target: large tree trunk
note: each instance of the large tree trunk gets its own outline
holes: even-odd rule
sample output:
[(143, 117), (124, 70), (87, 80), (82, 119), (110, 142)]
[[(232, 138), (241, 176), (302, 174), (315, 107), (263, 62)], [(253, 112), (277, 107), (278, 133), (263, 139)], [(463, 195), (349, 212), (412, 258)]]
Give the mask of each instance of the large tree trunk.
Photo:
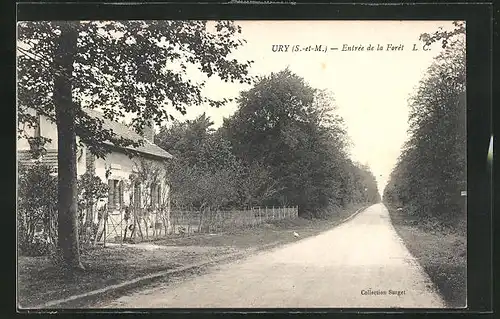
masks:
[(75, 121), (76, 114), (72, 99), (72, 78), (73, 64), (76, 52), (78, 33), (77, 24), (73, 22), (64, 22), (59, 24), (61, 33), (56, 42), (54, 58), (54, 66), (57, 71), (54, 80), (54, 90), (53, 97), (55, 108), (58, 142), (58, 248), (65, 265), (71, 268), (83, 269), (80, 259), (78, 236), (77, 191), (77, 171)]

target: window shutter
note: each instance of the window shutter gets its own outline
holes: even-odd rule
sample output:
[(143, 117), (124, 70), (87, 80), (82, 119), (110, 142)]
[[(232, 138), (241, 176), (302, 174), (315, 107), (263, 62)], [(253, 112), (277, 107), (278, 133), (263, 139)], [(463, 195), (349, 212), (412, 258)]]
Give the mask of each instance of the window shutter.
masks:
[(157, 199), (158, 207), (162, 206), (161, 205), (161, 186), (159, 183), (157, 186)]
[(119, 204), (121, 208), (123, 208), (124, 200), (124, 183), (125, 182), (121, 181), (119, 183), (119, 190), (120, 188), (119, 197)]
[(158, 199), (157, 192), (158, 186), (155, 182), (155, 184), (153, 184), (152, 189), (152, 195), (153, 203), (153, 207), (157, 207), (158, 205)]
[(152, 207), (154, 207), (154, 184), (152, 183), (150, 184), (149, 193), (150, 196), (149, 201), (149, 205)]
[(108, 194), (108, 208), (113, 210), (115, 202), (114, 201), (114, 194), (115, 192), (114, 185), (115, 187), (114, 180), (108, 180), (109, 191)]
[(136, 182), (135, 184), (134, 191), (134, 197), (135, 207), (140, 208), (142, 207), (141, 199), (142, 201), (141, 194), (141, 184), (140, 182)]
[(142, 183), (139, 183), (138, 186), (138, 191), (139, 207), (143, 208), (143, 204), (142, 197), (143, 188)]
[(118, 180), (115, 180), (114, 182), (115, 186), (114, 201), (114, 208), (119, 208), (120, 198), (120, 185)]

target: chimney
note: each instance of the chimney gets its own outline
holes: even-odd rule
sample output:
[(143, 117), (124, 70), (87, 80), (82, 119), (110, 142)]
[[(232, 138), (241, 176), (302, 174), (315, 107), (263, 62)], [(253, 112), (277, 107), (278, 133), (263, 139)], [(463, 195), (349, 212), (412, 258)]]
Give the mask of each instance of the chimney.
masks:
[(154, 138), (155, 134), (154, 127), (154, 119), (153, 121), (152, 119), (148, 121), (148, 124), (146, 124), (143, 130), (143, 138), (152, 143), (154, 143)]

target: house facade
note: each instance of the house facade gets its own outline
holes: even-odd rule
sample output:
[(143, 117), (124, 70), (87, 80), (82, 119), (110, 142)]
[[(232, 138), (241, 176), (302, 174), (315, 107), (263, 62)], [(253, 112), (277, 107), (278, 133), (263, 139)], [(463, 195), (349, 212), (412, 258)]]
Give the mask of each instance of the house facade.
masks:
[[(170, 232), (170, 188), (166, 174), (165, 164), (172, 159), (171, 154), (154, 144), (154, 131), (152, 127), (145, 128), (143, 137), (124, 124), (105, 119), (99, 111), (87, 110), (89, 115), (103, 120), (103, 129), (110, 129), (119, 136), (136, 141), (143, 140), (143, 146), (129, 148), (113, 147), (111, 152), (107, 154), (105, 158), (98, 158), (91, 154), (86, 147), (79, 147), (77, 151), (77, 177), (89, 172), (98, 177), (109, 186), (108, 198), (102, 200), (93, 207), (89, 207), (85, 213), (86, 225), (91, 224), (98, 225), (105, 239), (110, 241), (127, 238), (127, 233), (134, 236), (147, 237)], [(30, 138), (38, 136), (52, 139), (49, 143), (45, 144), (46, 154), (37, 160), (51, 166), (57, 173), (57, 129), (55, 123), (40, 115), (37, 128), (24, 130)], [(30, 151), (31, 147), (27, 138), (17, 139), (18, 161), (27, 165), (34, 162)], [(126, 150), (134, 152), (132, 157), (126, 154)]]

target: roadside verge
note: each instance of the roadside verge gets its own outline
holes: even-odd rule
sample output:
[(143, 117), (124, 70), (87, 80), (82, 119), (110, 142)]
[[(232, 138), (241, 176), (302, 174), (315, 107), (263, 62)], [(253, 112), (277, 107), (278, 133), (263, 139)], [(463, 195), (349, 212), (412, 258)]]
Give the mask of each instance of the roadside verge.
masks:
[(466, 235), (451, 229), (439, 229), (435, 227), (426, 226), (424, 222), (414, 219), (412, 220), (402, 212), (388, 206), (392, 224), (408, 249), (428, 275), (443, 298), (448, 307), (453, 308), (465, 308), (467, 305), (467, 295), (466, 291), (467, 277), (467, 242)]

